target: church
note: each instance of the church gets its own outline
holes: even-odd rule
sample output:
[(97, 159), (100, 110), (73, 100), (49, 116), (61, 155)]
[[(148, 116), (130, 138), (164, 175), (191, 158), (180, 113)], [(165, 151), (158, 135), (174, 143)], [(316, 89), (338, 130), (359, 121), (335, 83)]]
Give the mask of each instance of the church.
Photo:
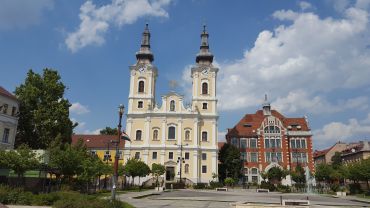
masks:
[[(124, 151), (124, 160), (126, 161), (130, 158), (136, 158), (142, 160), (150, 167), (155, 163), (164, 165), (166, 169), (164, 177), (166, 182), (175, 182), (180, 178), (187, 183), (208, 183), (213, 180), (212, 175), (218, 174), (218, 134), (218, 120), (216, 90), (216, 78), (219, 69), (213, 66), (213, 55), (210, 51), (208, 40), (209, 36), (205, 26), (201, 34), (201, 41), (200, 50), (195, 59), (196, 63), (191, 69), (192, 87), (192, 94), (191, 105), (185, 105), (183, 96), (174, 92), (161, 96), (161, 103), (156, 103), (156, 83), (160, 70), (153, 64), (154, 56), (151, 50), (150, 41), (151, 35), (147, 24), (142, 35), (140, 50), (136, 54), (136, 64), (129, 67), (130, 77), (130, 84), (126, 127), (126, 131), (132, 142), (127, 142)], [(147, 177), (144, 181), (152, 177)]]

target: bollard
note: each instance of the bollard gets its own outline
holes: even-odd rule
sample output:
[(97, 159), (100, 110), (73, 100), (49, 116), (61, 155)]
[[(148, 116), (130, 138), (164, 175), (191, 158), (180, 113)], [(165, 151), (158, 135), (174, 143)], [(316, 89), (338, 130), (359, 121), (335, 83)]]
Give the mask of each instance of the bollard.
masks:
[(282, 200), (282, 196), (280, 196), (280, 205), (284, 204), (283, 203)]
[(171, 184), (171, 193), (173, 190), (173, 184)]

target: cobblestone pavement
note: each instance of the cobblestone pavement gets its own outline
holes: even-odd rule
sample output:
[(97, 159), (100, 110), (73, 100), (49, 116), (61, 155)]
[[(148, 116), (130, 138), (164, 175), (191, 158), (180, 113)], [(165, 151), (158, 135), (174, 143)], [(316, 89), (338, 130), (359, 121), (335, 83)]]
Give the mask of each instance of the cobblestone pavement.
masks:
[[(267, 193), (259, 193), (249, 190), (248, 191), (242, 190), (233, 190), (226, 192), (218, 192), (211, 190), (178, 190), (171, 192), (163, 192), (159, 193), (154, 191), (148, 191), (136, 193), (129, 193), (120, 195), (119, 198), (133, 205), (138, 208), (150, 207), (153, 208), (160, 208), (164, 207), (168, 208), (177, 207), (186, 207), (191, 208), (195, 207), (208, 208), (224, 208), (230, 207), (230, 203), (240, 202), (245, 203), (280, 204), (281, 196), (285, 199), (309, 199), (312, 206), (311, 207), (354, 207), (370, 207), (370, 203), (366, 202), (353, 201), (345, 198), (337, 198), (319, 195), (295, 194)], [(133, 197), (148, 195), (146, 197), (137, 199)], [(154, 194), (156, 195), (149, 195)]]

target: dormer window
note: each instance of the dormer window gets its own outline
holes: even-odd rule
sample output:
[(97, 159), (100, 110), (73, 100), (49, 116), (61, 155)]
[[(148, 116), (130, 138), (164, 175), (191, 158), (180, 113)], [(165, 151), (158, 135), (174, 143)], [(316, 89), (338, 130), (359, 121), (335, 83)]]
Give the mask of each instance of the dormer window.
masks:
[(175, 102), (176, 101), (172, 100), (170, 102), (170, 111), (175, 111)]

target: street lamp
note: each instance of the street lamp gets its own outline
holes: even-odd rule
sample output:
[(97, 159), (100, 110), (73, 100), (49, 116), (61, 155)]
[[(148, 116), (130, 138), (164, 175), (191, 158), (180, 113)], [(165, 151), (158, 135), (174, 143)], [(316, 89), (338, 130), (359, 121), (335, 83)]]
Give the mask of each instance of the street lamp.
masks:
[(180, 179), (180, 183), (182, 183), (182, 163), (185, 163), (185, 161), (184, 157), (182, 157), (183, 146), (188, 146), (188, 144), (182, 145), (183, 144), (178, 145), (175, 143), (176, 146), (180, 147), (180, 157), (178, 157), (177, 163), (181, 164), (180, 165), (179, 171)]
[(113, 144), (114, 142), (116, 149), (114, 165), (114, 175), (112, 179), (112, 194), (111, 198), (113, 202), (116, 198), (116, 190), (118, 178), (118, 170), (119, 152), (119, 146), (121, 134), (121, 124), (122, 118), (124, 111), (124, 105), (122, 104), (120, 104), (118, 110), (119, 115), (118, 130), (118, 136), (116, 141), (112, 141)]

